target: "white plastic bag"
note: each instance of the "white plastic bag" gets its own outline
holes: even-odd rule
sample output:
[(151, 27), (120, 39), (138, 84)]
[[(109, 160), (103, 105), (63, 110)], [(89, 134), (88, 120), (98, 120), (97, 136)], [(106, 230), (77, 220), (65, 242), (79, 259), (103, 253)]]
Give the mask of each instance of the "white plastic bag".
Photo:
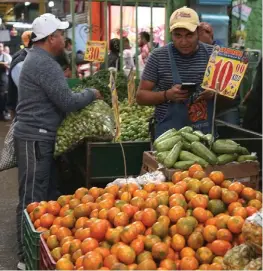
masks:
[(6, 136), (4, 141), (4, 145), (1, 153), (0, 164), (0, 171), (2, 171), (16, 167), (17, 167), (17, 160), (15, 152), (14, 136), (13, 136), (15, 121), (13, 121)]

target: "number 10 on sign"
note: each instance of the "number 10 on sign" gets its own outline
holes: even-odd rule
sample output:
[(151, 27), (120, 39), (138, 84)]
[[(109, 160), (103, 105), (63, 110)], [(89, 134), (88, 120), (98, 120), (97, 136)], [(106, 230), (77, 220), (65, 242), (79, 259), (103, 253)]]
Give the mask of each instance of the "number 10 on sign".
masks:
[[(238, 91), (241, 82), (244, 76), (247, 66), (247, 61), (243, 57), (243, 52), (226, 48), (220, 48), (220, 51), (215, 54), (215, 50), (212, 54), (208, 63), (206, 71), (204, 77), (202, 85), (203, 89), (213, 90), (224, 96), (234, 99)], [(240, 57), (237, 56), (240, 55)]]

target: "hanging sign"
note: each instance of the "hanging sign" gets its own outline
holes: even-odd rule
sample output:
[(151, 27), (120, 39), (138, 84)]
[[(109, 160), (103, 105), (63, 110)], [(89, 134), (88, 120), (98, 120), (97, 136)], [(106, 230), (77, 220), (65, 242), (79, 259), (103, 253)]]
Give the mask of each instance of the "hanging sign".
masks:
[(248, 52), (234, 49), (215, 46), (209, 60), (203, 80), (202, 86), (204, 89), (216, 91), (219, 94), (233, 99), (235, 98), (242, 80), (246, 71), (248, 64)]
[(113, 71), (111, 71), (110, 74), (110, 80), (109, 87), (111, 92), (112, 100), (112, 106), (114, 114), (116, 129), (115, 139), (117, 142), (120, 137), (121, 132), (120, 129), (120, 116), (119, 111), (118, 96), (116, 87), (115, 80), (113, 73)]
[(135, 99), (136, 88), (135, 83), (135, 71), (132, 69), (131, 68), (128, 78), (128, 101), (129, 105), (132, 105), (134, 103)]
[(104, 62), (106, 50), (106, 41), (87, 41), (85, 54), (84, 59), (84, 60), (92, 62)]

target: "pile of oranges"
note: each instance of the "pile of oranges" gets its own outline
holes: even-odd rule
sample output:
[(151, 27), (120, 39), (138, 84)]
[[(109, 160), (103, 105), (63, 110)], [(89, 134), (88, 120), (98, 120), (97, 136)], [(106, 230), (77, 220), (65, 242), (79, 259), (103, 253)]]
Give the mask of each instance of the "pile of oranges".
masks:
[(262, 203), (262, 193), (246, 186), (241, 183), (225, 180), (223, 173), (216, 170), (206, 177), (201, 165), (194, 164), (188, 171), (176, 172), (170, 182), (164, 182), (157, 184), (148, 183), (140, 190), (136, 184), (127, 184), (120, 188), (115, 185), (103, 189), (94, 187), (90, 189), (84, 188), (77, 189), (74, 195), (67, 195), (61, 196), (55, 201), (32, 203), (27, 206), (27, 210), (37, 231), (43, 231), (43, 236), (55, 261), (57, 270), (177, 270), (222, 270), (223, 257), (229, 249), (244, 242), (242, 234), (242, 227), (246, 218), (261, 209)]

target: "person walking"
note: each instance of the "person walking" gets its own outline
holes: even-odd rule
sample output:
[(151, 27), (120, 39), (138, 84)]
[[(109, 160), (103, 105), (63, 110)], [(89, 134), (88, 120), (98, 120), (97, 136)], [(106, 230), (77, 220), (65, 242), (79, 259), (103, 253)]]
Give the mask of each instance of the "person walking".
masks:
[(22, 215), (23, 211), (29, 203), (36, 201), (42, 201), (55, 200), (58, 196), (55, 172), (54, 150), (56, 133), (59, 126), (66, 114), (79, 110), (83, 108), (95, 100), (101, 98), (100, 91), (93, 89), (86, 89), (79, 93), (72, 92), (68, 85), (61, 67), (54, 58), (62, 53), (65, 45), (64, 32), (69, 26), (69, 22), (62, 22), (53, 15), (48, 13), (42, 15), (34, 20), (32, 26), (32, 37), (33, 47), (29, 51), (25, 60), (19, 77), (18, 94), (18, 104), (16, 110), (16, 122), (14, 128), (15, 147), (18, 163), (19, 202), (17, 208), (17, 225), (18, 259), (19, 257), (18, 269), (24, 269), (23, 234)]

